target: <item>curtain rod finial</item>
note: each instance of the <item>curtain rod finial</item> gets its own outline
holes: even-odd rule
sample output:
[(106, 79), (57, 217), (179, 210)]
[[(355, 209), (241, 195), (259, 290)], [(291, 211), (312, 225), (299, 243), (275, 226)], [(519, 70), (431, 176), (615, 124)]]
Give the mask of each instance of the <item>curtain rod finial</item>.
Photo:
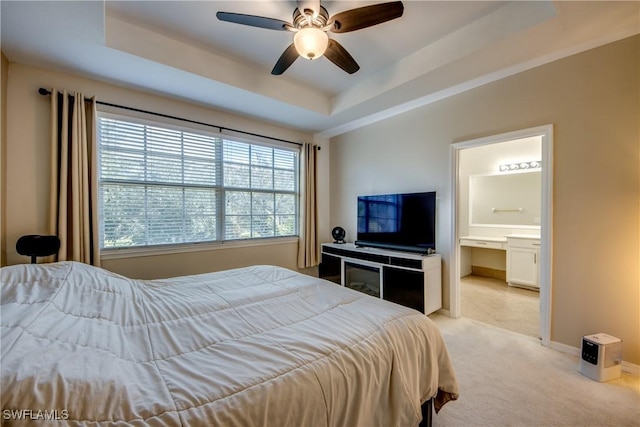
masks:
[(44, 88), (39, 88), (39, 91), (38, 89), (39, 94), (44, 95), (49, 95), (51, 92), (48, 90)]

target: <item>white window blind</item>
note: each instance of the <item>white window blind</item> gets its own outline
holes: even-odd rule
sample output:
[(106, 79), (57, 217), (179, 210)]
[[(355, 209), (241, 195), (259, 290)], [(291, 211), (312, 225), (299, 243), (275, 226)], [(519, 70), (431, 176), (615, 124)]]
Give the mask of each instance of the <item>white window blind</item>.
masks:
[(171, 128), (160, 125), (101, 114), (98, 118), (99, 179), (101, 248), (114, 248), (276, 237), (298, 235), (298, 151), (235, 140), (204, 132)]

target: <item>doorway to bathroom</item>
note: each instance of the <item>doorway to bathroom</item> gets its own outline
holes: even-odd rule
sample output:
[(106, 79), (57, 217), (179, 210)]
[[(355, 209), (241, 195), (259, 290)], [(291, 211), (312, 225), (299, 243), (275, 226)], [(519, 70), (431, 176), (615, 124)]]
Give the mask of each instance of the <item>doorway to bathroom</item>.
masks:
[(528, 335), (540, 337), (544, 345), (548, 345), (550, 337), (551, 235), (552, 125), (548, 125), (452, 144), (453, 197), (452, 222), (451, 292), (451, 316), (456, 317), (462, 316)]

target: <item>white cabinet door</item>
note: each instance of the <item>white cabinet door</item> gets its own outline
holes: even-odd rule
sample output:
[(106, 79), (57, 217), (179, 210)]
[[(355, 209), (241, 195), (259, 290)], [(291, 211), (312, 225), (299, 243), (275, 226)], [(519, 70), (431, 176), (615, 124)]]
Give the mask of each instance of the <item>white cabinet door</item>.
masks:
[(507, 281), (510, 284), (522, 285), (539, 288), (538, 279), (538, 264), (539, 252), (540, 251), (522, 248), (508, 248), (507, 253)]

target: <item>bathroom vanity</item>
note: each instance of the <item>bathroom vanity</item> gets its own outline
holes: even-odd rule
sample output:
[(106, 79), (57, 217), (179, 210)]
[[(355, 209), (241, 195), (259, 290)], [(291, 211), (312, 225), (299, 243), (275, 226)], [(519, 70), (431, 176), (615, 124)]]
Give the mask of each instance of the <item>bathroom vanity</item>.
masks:
[(539, 290), (540, 262), (540, 236), (532, 234), (509, 234), (505, 236), (490, 237), (488, 236), (465, 236), (460, 238), (460, 246), (466, 248), (478, 248), (498, 251), (495, 256), (505, 258), (506, 280), (510, 286), (522, 287)]
[(468, 204), (464, 204), (461, 219), (463, 235), (459, 238), (460, 250), (461, 276), (472, 274), (503, 280), (511, 286), (516, 286), (539, 290), (541, 201), (541, 174), (539, 169), (520, 171), (470, 175), (468, 183)]

